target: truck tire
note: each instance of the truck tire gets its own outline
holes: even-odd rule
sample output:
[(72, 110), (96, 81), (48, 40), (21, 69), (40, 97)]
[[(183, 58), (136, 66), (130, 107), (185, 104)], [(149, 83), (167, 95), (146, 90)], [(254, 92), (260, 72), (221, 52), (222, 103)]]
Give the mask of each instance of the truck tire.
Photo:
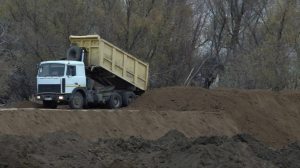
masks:
[(123, 107), (127, 107), (130, 103), (134, 101), (136, 97), (134, 93), (130, 91), (126, 91), (126, 92), (122, 94), (122, 101)]
[(44, 99), (43, 103), (43, 107), (45, 108), (52, 109), (56, 109), (58, 105), (57, 104), (57, 103), (50, 101), (45, 101)]
[(72, 109), (82, 109), (83, 105), (83, 97), (81, 93), (79, 92), (75, 92), (73, 96), (73, 97), (69, 103), (69, 107)]
[(81, 59), (81, 48), (76, 46), (73, 46), (69, 48), (67, 52), (67, 60), (69, 60), (80, 61)]
[(116, 93), (112, 93), (110, 96), (110, 97), (106, 105), (107, 105), (107, 108), (111, 109), (115, 109), (123, 107), (122, 106), (122, 99), (120, 95), (121, 94)]

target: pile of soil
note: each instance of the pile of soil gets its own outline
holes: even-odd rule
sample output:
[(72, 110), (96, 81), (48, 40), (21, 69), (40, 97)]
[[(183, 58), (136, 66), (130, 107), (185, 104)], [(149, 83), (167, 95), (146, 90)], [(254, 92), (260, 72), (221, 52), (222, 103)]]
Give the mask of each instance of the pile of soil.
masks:
[(279, 107), (279, 111), (283, 110), (291, 105), (299, 104), (295, 107), (300, 107), (299, 100), (300, 102), (300, 91), (287, 91), (275, 92), (267, 90), (241, 90), (225, 88), (217, 88), (208, 90), (203, 88), (197, 87), (189, 87), (178, 86), (172, 87), (159, 88), (148, 91), (140, 97), (128, 107), (131, 109), (141, 109), (167, 111), (165, 110), (188, 111), (208, 111), (212, 112), (225, 111), (223, 110), (230, 111), (234, 110), (243, 111), (255, 111), (260, 110), (263, 105), (265, 109), (270, 111)]
[(123, 167), (127, 168), (148, 167), (172, 167), (176, 168), (189, 167), (269, 167), (300, 167), (300, 142), (288, 145), (283, 149), (276, 150), (271, 149), (257, 141), (247, 134), (239, 134), (231, 138), (219, 136), (200, 137), (190, 139), (186, 137), (181, 133), (177, 131), (171, 131), (156, 141), (152, 141), (136, 137), (132, 137), (128, 140), (120, 139), (109, 139), (107, 140), (99, 139), (95, 141), (87, 141), (77, 134), (73, 132), (57, 132), (45, 135), (39, 138), (35, 138), (31, 136), (20, 136), (4, 135), (0, 136), (0, 167), (92, 167), (115, 168)]
[(25, 101), (20, 102), (12, 106), (12, 108), (43, 108), (43, 105), (41, 104), (30, 101), (25, 100)]
[(178, 130), (188, 137), (192, 137), (216, 135), (222, 135), (230, 137), (238, 134), (245, 133), (249, 134), (261, 142), (273, 148), (281, 148), (285, 145), (296, 141), (300, 139), (300, 125), (299, 121), (300, 103), (300, 91), (289, 91), (275, 92), (264, 90), (242, 90), (226, 89), (222, 88), (209, 90), (195, 87), (171, 87), (169, 88), (161, 88), (150, 91), (140, 97), (127, 108), (115, 110), (100, 109), (78, 110), (59, 109), (55, 110), (33, 109), (28, 110), (21, 108), (17, 111), (6, 111), (0, 110), (0, 134), (27, 135), (32, 135), (38, 137), (46, 133), (58, 131), (75, 131), (81, 136), (88, 140), (92, 140), (98, 137), (105, 138), (122, 138), (126, 139), (132, 136), (139, 136), (151, 140), (157, 139), (171, 130)]
[(116, 110), (98, 109), (79, 110), (61, 109), (54, 110), (40, 109), (41, 105), (30, 102), (22, 102), (14, 106), (19, 109), (0, 109), (0, 168), (7, 167), (90, 167), (218, 167), (299, 167), (300, 133), (299, 115), (300, 111), (300, 91), (288, 91), (274, 92), (266, 90), (239, 90), (220, 88), (210, 90), (194, 87), (170, 87), (156, 89), (146, 92), (128, 107)]
[[(300, 105), (300, 91), (287, 91), (275, 92), (267, 90), (240, 90), (224, 88), (218, 88), (209, 90), (197, 87), (168, 87), (166, 88), (160, 88), (149, 91), (143, 95), (130, 105), (129, 109), (145, 109), (159, 111), (166, 111), (175, 110), (179, 112), (187, 111), (208, 112), (213, 112), (225, 115), (225, 118), (232, 120), (231, 126), (233, 125), (238, 129), (238, 133), (249, 133), (260, 141), (264, 142), (273, 147), (282, 147), (282, 145), (300, 139), (299, 129), (300, 127), (299, 121)], [(226, 127), (228, 125), (220, 121)]]

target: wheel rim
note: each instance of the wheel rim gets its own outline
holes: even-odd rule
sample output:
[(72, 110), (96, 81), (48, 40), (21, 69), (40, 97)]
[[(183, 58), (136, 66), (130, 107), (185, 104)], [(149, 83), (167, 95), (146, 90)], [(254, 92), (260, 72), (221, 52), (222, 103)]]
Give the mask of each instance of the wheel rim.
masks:
[(80, 108), (80, 105), (81, 101), (79, 96), (75, 96), (73, 99), (73, 103), (76, 108)]
[(131, 96), (129, 96), (128, 101), (130, 103), (134, 101), (133, 97)]
[(113, 101), (113, 105), (114, 107), (118, 107), (120, 103), (119, 99), (117, 98), (116, 97)]

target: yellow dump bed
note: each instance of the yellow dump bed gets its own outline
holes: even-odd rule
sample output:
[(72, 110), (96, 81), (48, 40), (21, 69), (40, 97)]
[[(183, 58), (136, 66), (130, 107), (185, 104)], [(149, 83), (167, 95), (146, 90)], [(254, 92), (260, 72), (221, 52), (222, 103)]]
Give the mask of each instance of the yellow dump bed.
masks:
[[(96, 68), (100, 68), (109, 72), (118, 77), (118, 80), (111, 80), (111, 82), (117, 82), (116, 85), (121, 82), (122, 83), (125, 81), (138, 88), (142, 90), (147, 90), (148, 80), (148, 64), (141, 61), (110, 43), (102, 39), (101, 39), (99, 35), (89, 35), (85, 36), (70, 36), (70, 40), (71, 44), (74, 44), (80, 47), (84, 47), (87, 51), (84, 60), (85, 66)], [(120, 80), (121, 77), (124, 81)]]

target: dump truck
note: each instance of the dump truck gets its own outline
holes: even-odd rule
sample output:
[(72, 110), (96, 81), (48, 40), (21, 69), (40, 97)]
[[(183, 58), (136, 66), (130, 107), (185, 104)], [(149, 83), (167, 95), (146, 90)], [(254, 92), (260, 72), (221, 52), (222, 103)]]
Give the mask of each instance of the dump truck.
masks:
[(68, 105), (72, 109), (88, 108), (92, 106), (114, 109), (128, 106), (133, 101), (147, 90), (148, 80), (148, 64), (125, 52), (119, 48), (99, 37), (99, 35), (75, 36), (70, 35), (69, 39), (71, 44), (64, 59), (40, 62), (37, 66), (38, 70), (37, 77), (37, 90), (36, 99), (43, 102), (43, 107), (55, 109), (59, 105)]

